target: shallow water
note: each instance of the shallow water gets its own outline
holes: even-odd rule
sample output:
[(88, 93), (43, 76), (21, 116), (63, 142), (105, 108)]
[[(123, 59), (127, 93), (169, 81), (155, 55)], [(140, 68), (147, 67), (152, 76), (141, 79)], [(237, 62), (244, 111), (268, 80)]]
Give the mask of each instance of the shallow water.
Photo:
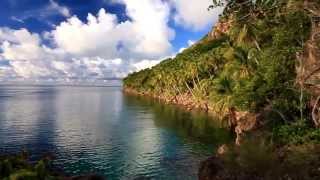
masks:
[(32, 155), (34, 160), (49, 152), (55, 155), (54, 166), (60, 168), (69, 175), (92, 173), (98, 173), (110, 179), (197, 179), (197, 172), (200, 162), (213, 153), (217, 145), (230, 141), (230, 135), (211, 118), (201, 112), (187, 112), (177, 106), (165, 105), (149, 98), (124, 95), (120, 87), (61, 87), (39, 86), (0, 86), (0, 152), (5, 153), (19, 152), (23, 148), (27, 149)]

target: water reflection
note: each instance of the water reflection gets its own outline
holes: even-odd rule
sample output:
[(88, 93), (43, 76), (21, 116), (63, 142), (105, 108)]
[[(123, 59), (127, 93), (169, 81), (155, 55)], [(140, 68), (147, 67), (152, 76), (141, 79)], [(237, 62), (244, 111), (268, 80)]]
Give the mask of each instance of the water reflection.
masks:
[(111, 179), (192, 179), (196, 179), (197, 171), (200, 162), (213, 152), (217, 144), (229, 141), (230, 137), (228, 133), (217, 125), (214, 121), (205, 115), (198, 112), (188, 113), (174, 106), (164, 105), (154, 100), (134, 96), (124, 95), (119, 87), (0, 87), (0, 150), (8, 152), (17, 151), (25, 147), (35, 155), (39, 156), (46, 152), (53, 152), (56, 156), (55, 166), (63, 167), (64, 171), (70, 174), (89, 173), (93, 172), (101, 174)]
[(157, 127), (169, 129), (178, 134), (182, 137), (186, 138), (186, 140), (190, 138), (194, 140), (200, 141), (204, 143), (213, 144), (213, 145), (220, 144), (229, 140), (231, 135), (223, 128), (219, 122), (214, 120), (214, 118), (209, 116), (205, 113), (200, 111), (196, 111), (188, 112), (181, 107), (175, 106), (176, 105), (164, 104), (157, 100), (150, 98), (127, 95), (126, 98), (128, 105), (134, 107), (140, 107), (149, 108), (149, 110), (154, 117), (153, 119), (155, 124)]
[(22, 148), (36, 150), (38, 154), (41, 151), (47, 151), (52, 141), (55, 123), (55, 119), (49, 117), (53, 117), (56, 112), (52, 103), (55, 98), (55, 90), (51, 89), (44, 91), (39, 86), (31, 89), (27, 87), (2, 87), (0, 94), (1, 98), (0, 105), (0, 130), (2, 143), (1, 148), (2, 151), (6, 151), (15, 152), (19, 149), (11, 145), (17, 145)]

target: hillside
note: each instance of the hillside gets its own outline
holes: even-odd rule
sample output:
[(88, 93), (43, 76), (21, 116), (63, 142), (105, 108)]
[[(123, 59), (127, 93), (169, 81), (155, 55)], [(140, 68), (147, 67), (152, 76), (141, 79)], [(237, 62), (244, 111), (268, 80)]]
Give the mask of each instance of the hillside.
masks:
[[(319, 126), (318, 104), (319, 68), (319, 12), (320, 1), (316, 0), (246, 1), (235, 0), (227, 2), (225, 10), (219, 21), (208, 35), (191, 47), (179, 54), (174, 58), (165, 60), (155, 67), (131, 74), (124, 79), (124, 89), (128, 91), (153, 96), (174, 103), (185, 105), (189, 108), (201, 108), (214, 113), (222, 119), (228, 119), (228, 125), (235, 129), (239, 138), (242, 133), (270, 122), (280, 126), (302, 121), (308, 126)], [(220, 5), (218, 0), (210, 9)], [(320, 135), (315, 138), (320, 141)]]

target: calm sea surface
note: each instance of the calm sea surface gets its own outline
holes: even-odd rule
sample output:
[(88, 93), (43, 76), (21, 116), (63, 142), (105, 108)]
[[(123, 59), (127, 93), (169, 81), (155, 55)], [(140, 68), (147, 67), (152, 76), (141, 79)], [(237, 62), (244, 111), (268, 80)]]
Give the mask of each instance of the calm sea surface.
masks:
[(147, 98), (124, 95), (120, 87), (63, 87), (29, 86), (0, 86), (0, 153), (7, 153), (18, 152), (25, 147), (32, 155), (34, 160), (49, 152), (55, 155), (54, 165), (70, 175), (92, 173), (98, 173), (110, 179), (162, 179), (166, 180), (175, 179), (183, 180), (192, 179), (197, 179), (197, 172), (200, 162), (213, 153), (217, 145), (230, 140), (230, 135), (216, 124), (214, 120), (205, 115), (198, 112), (187, 112), (178, 107), (170, 105), (164, 105), (154, 100)]

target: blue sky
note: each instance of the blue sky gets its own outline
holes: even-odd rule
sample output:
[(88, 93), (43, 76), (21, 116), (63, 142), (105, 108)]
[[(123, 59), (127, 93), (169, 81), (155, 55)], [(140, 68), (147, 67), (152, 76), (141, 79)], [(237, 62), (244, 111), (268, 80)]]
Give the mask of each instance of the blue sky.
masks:
[(120, 78), (131, 72), (152, 66), (158, 63), (164, 58), (174, 56), (181, 48), (185, 48), (195, 41), (203, 37), (217, 20), (221, 9), (208, 12), (207, 8), (211, 0), (163, 0), (2, 0), (0, 8), (0, 81), (22, 80), (71, 81), (75, 79), (92, 81), (111, 78)]

